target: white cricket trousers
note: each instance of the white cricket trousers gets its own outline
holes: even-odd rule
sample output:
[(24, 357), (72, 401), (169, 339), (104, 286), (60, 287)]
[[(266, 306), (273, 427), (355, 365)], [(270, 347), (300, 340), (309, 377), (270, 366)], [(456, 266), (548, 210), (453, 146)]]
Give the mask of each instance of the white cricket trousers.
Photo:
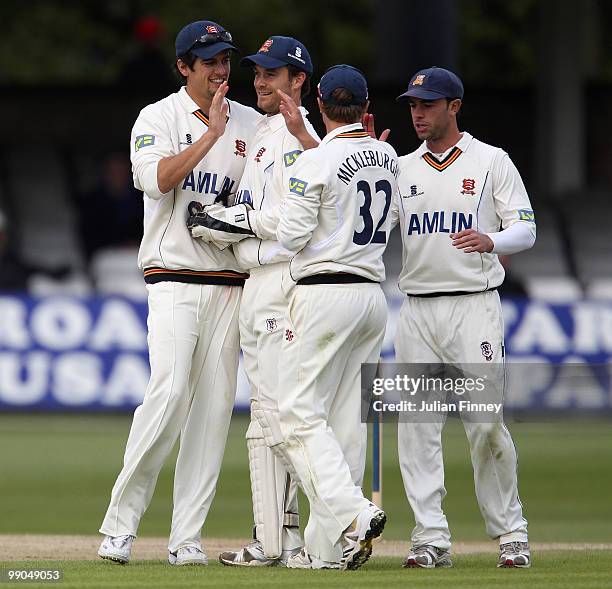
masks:
[(161, 467), (180, 434), (180, 448), (176, 465), (174, 483), (174, 505), (168, 549), (173, 552), (185, 545), (199, 545), (201, 530), (212, 502), (221, 465), (235, 396), (239, 353), (238, 312), (242, 287), (161, 282), (147, 286), (149, 307), (148, 336), (151, 376), (142, 405), (136, 409), (126, 447), (123, 467), (112, 490), (111, 501), (99, 532), (111, 536), (136, 535), (140, 520), (150, 502)]
[[(297, 285), (290, 294), (289, 311), (280, 365), (278, 402), (286, 452), (297, 474), (299, 482), (308, 498), (311, 511), (332, 545), (338, 542), (343, 532), (369, 503), (362, 493), (361, 484), (365, 467), (366, 443), (366, 424), (361, 422), (361, 390), (360, 371), (362, 363), (374, 363), (378, 361), (386, 327), (387, 307), (384, 295), (378, 283)], [(306, 548), (310, 551), (309, 538), (306, 534)]]
[[(477, 294), (425, 298), (408, 296), (402, 305), (395, 345), (396, 363), (422, 363), (479, 364), (485, 362), (498, 365), (503, 377), (503, 321), (499, 296), (496, 290)], [(469, 443), (477, 501), (484, 519), (487, 533), (492, 538), (499, 538), (500, 543), (515, 541), (527, 541), (527, 521), (523, 518), (517, 483), (517, 453), (510, 434), (503, 422), (479, 423), (463, 421)], [(444, 423), (400, 423), (398, 427), (398, 445), (400, 466), (405, 489), (416, 523), (411, 539), (414, 546), (429, 544), (448, 551), (451, 544), (448, 522), (442, 508), (442, 500), (446, 496), (441, 436)], [(483, 350), (482, 343), (489, 343), (491, 347)], [(491, 361), (485, 359), (492, 354)]]
[[(281, 287), (283, 275), (289, 264), (282, 262), (251, 269), (249, 278), (245, 283), (239, 316), (240, 334), (240, 343), (243, 353), (243, 365), (249, 382), (251, 394), (251, 403), (255, 402), (278, 419), (278, 407), (276, 395), (283, 392), (277, 388), (281, 350), (288, 304)], [(298, 510), (297, 484), (292, 480), (287, 490), (287, 496), (278, 498), (284, 505), (266, 505), (265, 509), (283, 509), (297, 515)], [(281, 522), (282, 529), (282, 550), (293, 550), (303, 545), (301, 534), (299, 528), (283, 526)], [(264, 439), (262, 429), (256, 418), (251, 414), (251, 421), (246, 435), (247, 439)], [(263, 529), (257, 529), (259, 525), (255, 506), (257, 490), (254, 484), (252, 489), (257, 538), (265, 545)], [(271, 472), (261, 469), (259, 476), (272, 476)], [(261, 501), (272, 501), (271, 497), (262, 495)]]

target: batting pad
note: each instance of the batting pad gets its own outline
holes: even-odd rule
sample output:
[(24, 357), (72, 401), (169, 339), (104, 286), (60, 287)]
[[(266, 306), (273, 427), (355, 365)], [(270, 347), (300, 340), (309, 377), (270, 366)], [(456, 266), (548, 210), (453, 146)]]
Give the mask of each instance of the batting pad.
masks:
[(299, 520), (297, 500), (297, 485), (293, 481), (280, 460), (262, 438), (248, 438), (247, 443), (255, 525), (255, 537), (262, 543), (265, 556), (272, 559), (279, 558), (282, 553), (283, 528), (299, 528)]

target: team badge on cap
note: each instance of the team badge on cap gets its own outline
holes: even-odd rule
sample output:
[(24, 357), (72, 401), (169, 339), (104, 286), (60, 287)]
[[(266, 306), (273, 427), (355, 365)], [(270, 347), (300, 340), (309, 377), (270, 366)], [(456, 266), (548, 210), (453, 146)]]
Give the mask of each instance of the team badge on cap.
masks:
[(425, 75), (417, 75), (412, 84), (414, 86), (420, 86), (423, 84), (425, 77)]
[(262, 45), (259, 50), (258, 52), (268, 52), (273, 43), (273, 39), (267, 39)]
[(219, 33), (219, 30), (217, 26), (208, 25), (206, 28), (208, 34), (209, 33), (213, 34), (215, 33)]

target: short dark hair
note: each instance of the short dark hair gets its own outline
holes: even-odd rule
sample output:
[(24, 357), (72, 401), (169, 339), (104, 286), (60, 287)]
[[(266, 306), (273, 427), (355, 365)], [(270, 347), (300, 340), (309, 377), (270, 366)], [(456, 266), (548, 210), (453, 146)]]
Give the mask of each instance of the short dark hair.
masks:
[[(193, 71), (194, 69), (194, 65), (198, 58), (193, 52), (189, 52), (185, 54), (177, 57), (177, 61), (179, 59)], [(176, 60), (172, 65), (172, 69), (176, 78), (181, 85), (185, 85), (186, 77), (179, 71)]]
[(301, 98), (303, 98), (309, 94), (311, 89), (310, 80), (310, 76), (308, 73), (292, 64), (288, 64), (287, 66), (289, 77), (293, 78), (297, 77), (300, 73), (304, 73), (306, 77), (303, 84), (301, 88)]
[[(328, 118), (336, 122), (342, 122), (347, 124), (360, 122), (362, 118), (366, 108), (367, 101), (360, 105), (354, 105), (350, 104), (353, 98), (353, 94), (348, 90), (344, 88), (337, 88), (332, 92), (331, 97), (335, 103), (327, 102), (323, 102), (323, 111)], [(344, 106), (342, 103), (346, 103)]]

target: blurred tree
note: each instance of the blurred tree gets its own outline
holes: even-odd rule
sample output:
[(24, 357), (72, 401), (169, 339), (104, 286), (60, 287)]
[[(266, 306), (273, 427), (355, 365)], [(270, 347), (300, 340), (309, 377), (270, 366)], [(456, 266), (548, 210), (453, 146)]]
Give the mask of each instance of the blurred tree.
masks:
[[(444, 2), (423, 6), (418, 1), (407, 3), (400, 17), (406, 21), (382, 30), (374, 25), (380, 20), (381, 3), (371, 0), (313, 0), (297, 5), (283, 0), (233, 0), (210, 0), (204, 4), (199, 0), (73, 0), (69, 1), (49, 0), (4, 0), (0, 5), (3, 33), (0, 37), (0, 84), (43, 85), (81, 84), (108, 85), (119, 79), (122, 67), (137, 50), (138, 40), (132, 33), (139, 18), (149, 15), (158, 17), (166, 33), (159, 47), (169, 64), (174, 60), (173, 41), (175, 33), (186, 23), (203, 18), (218, 21), (230, 29), (243, 53), (255, 51), (266, 37), (273, 34), (285, 34), (299, 38), (310, 49), (315, 65), (315, 78), (333, 63), (348, 62), (363, 69), (375, 80), (385, 54), (395, 58), (406, 52), (406, 38), (415, 22), (426, 19), (427, 28), (436, 31), (435, 19), (445, 19)], [(537, 71), (537, 42), (540, 35), (537, 14), (538, 0), (461, 0), (457, 5), (459, 71), (468, 83), (481, 86), (516, 87), (531, 83)], [(612, 23), (612, 3), (604, 0), (592, 0), (589, 4), (592, 13), (589, 58), (594, 66), (590, 79), (612, 81), (612, 41), (603, 33)]]
[(204, 5), (200, 0), (154, 0), (144, 1), (132, 0), (127, 2), (86, 0), (71, 2), (32, 0), (26, 4), (17, 0), (6, 0), (0, 4), (0, 19), (7, 24), (0, 40), (0, 84), (109, 84), (118, 79), (122, 66), (133, 55), (138, 41), (132, 32), (138, 19), (145, 15), (157, 15), (167, 32), (163, 47), (169, 66), (174, 59), (173, 44), (174, 36), (182, 26), (196, 19), (216, 20), (230, 29), (242, 54), (256, 51), (268, 35), (283, 34), (299, 38), (309, 48), (319, 73), (333, 63), (348, 61), (359, 67), (367, 68), (374, 43), (369, 22), (372, 9), (370, 0), (340, 0), (333, 3), (322, 0), (316, 0), (295, 7), (283, 0), (266, 0), (262, 2), (211, 0)]
[(459, 36), (461, 51), (461, 69), (464, 80), (480, 86), (518, 86), (530, 83), (535, 74), (537, 58), (536, 43), (538, 31), (537, 0), (462, 0)]

